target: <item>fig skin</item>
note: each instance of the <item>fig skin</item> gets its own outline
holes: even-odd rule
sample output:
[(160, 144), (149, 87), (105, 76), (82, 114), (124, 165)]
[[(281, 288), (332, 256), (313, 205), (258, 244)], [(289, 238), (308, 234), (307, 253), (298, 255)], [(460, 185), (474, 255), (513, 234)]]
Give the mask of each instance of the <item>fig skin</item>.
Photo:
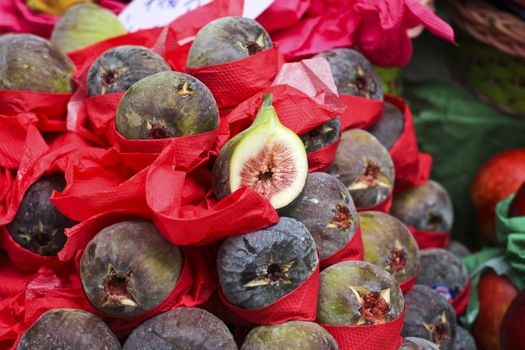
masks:
[(352, 198), (344, 185), (334, 176), (326, 173), (318, 172), (308, 174), (307, 180), (303, 196), (296, 206), (287, 213), (288, 216), (297, 220), (304, 224), (314, 238), (320, 255), (320, 259), (325, 259), (340, 251), (353, 238), (358, 226), (358, 220), (357, 213)]
[(346, 185), (352, 197), (357, 208), (367, 209), (380, 204), (387, 200), (392, 192), (395, 176), (393, 161), (388, 152), (373, 135), (363, 130), (357, 129), (352, 129), (342, 133), (340, 144), (337, 150), (334, 161), (329, 168), (328, 172), (336, 176), (342, 183)]
[(223, 294), (229, 303), (244, 309), (254, 309), (266, 306), (293, 291), (312, 275), (318, 264), (318, 260), (315, 241), (304, 225), (291, 218), (281, 217), (278, 223), (267, 228), (243, 235), (230, 237), (223, 242), (219, 250), (217, 260), (218, 275)]
[(64, 14), (56, 24), (51, 35), (51, 42), (58, 50), (64, 54), (81, 49), (104, 40), (121, 35), (126, 34), (127, 31), (116, 15), (102, 7), (92, 3), (81, 3), (70, 7)]
[(297, 349), (306, 350), (339, 350), (337, 343), (330, 333), (316, 323), (303, 321), (291, 321), (269, 327), (261, 326), (253, 329), (246, 338), (240, 350), (258, 350), (262, 349), (267, 350)]
[(456, 316), (453, 308), (442, 296), (427, 286), (419, 285), (415, 285), (413, 289), (405, 296), (406, 310), (402, 333), (402, 337), (417, 337), (426, 339), (433, 342), (442, 350), (451, 350), (456, 331), (457, 325)]
[(464, 245), (460, 242), (455, 240), (450, 240), (447, 249), (448, 250), (460, 258), (462, 258), (466, 256), (471, 254), (471, 251)]
[(66, 187), (66, 182), (62, 173), (43, 176), (29, 187), (23, 197), (16, 215), (13, 220), (7, 227), (9, 232), (15, 241), (24, 248), (34, 253), (44, 256), (55, 256), (65, 245), (67, 238), (63, 230), (73, 226), (77, 223), (64, 215), (51, 203), (50, 198), (53, 190), (61, 191)]
[(24, 333), (16, 349), (19, 350), (47, 350), (51, 349), (70, 350), (120, 350), (121, 348), (119, 341), (103, 321), (95, 315), (82, 310), (63, 308), (61, 309), (53, 309), (46, 312)]
[(306, 149), (307, 153), (310, 153), (332, 144), (339, 139), (340, 129), (340, 119), (341, 118), (337, 117), (326, 122), (314, 129), (305, 134), (301, 135), (300, 137), (304, 144)]
[(420, 270), (416, 282), (418, 284), (425, 285), (431, 288), (438, 285), (442, 286), (446, 286), (452, 290), (456, 296), (464, 289), (468, 282), (469, 276), (467, 269), (459, 258), (448, 250), (437, 248), (432, 249), (427, 249), (420, 252)]
[(86, 295), (94, 307), (106, 314), (113, 316), (134, 316), (147, 312), (162, 303), (175, 287), (182, 269), (183, 260), (179, 248), (171, 244), (163, 238), (152, 223), (145, 221), (124, 221), (107, 227), (100, 231), (88, 244), (83, 252), (80, 264), (80, 277)]
[[(317, 322), (323, 324), (352, 326), (361, 325), (378, 324), (391, 321), (398, 317), (404, 310), (404, 300), (403, 295), (398, 285), (391, 275), (384, 270), (372, 264), (362, 261), (346, 261), (330, 266), (321, 272), (321, 281), (320, 285), (317, 315)], [(384, 313), (372, 319), (362, 312), (362, 304), (357, 297), (356, 292), (362, 297), (371, 292), (379, 293), (389, 290), (389, 301)], [(373, 307), (371, 311), (381, 311)], [(382, 296), (382, 301), (386, 301)]]
[(405, 120), (403, 113), (393, 104), (389, 102), (385, 102), (384, 107), (384, 112), (382, 117), (376, 125), (368, 131), (377, 138), (380, 143), (387, 149), (390, 150), (404, 132)]
[(0, 60), (2, 63), (0, 66), (0, 90), (21, 90), (54, 93), (65, 93), (72, 92), (74, 87), (72, 80), (72, 75), (75, 68), (68, 57), (59, 52), (49, 41), (32, 34), (5, 34), (0, 36)]
[(233, 336), (223, 322), (212, 314), (204, 310), (197, 308), (177, 308), (158, 315), (146, 321), (140, 325), (130, 334), (123, 347), (124, 350), (180, 350), (238, 350)]
[(137, 82), (130, 87), (121, 99), (116, 112), (115, 125), (118, 132), (128, 139), (158, 139), (193, 135), (215, 130), (219, 123), (219, 114), (217, 105), (209, 89), (201, 82), (195, 78), (183, 73), (168, 71), (164, 71), (149, 76)]
[(187, 68), (195, 68), (216, 65), (235, 61), (243, 59), (258, 52), (271, 48), (272, 44), (270, 36), (262, 26), (254, 20), (238, 16), (229, 16), (220, 18), (212, 21), (203, 27), (197, 34), (193, 42), (189, 52), (187, 63)]
[(416, 337), (406, 337), (408, 338), (404, 338), (403, 342), (399, 348), (398, 350), (439, 350), (439, 348), (433, 343), (425, 339)]
[(366, 57), (357, 51), (347, 48), (339, 48), (321, 53), (314, 57), (322, 57), (326, 58), (330, 66), (333, 77), (339, 94), (352, 95), (378, 100), (383, 100), (383, 89), (381, 79), (371, 64)]
[(366, 211), (359, 213), (359, 220), (361, 229), (364, 253), (364, 260), (384, 269), (391, 274), (398, 283), (402, 283), (417, 275), (419, 267), (419, 249), (413, 236), (403, 223), (397, 219), (385, 213), (376, 211)]
[(430, 179), (429, 181), (421, 185), (410, 188), (394, 196), (391, 214), (399, 219), (406, 224), (412, 226), (417, 229), (436, 232), (450, 232), (452, 228), (454, 216), (452, 203), (448, 193), (440, 184)]
[(123, 45), (108, 50), (98, 57), (92, 65), (89, 71), (86, 82), (86, 88), (88, 96), (92, 96), (103, 95), (107, 93), (124, 92), (136, 82), (146, 77), (159, 72), (172, 70), (160, 55), (144, 47), (131, 45)]
[(456, 329), (456, 335), (453, 343), (452, 350), (476, 350), (477, 348), (473, 337), (467, 330), (462, 327), (458, 325)]

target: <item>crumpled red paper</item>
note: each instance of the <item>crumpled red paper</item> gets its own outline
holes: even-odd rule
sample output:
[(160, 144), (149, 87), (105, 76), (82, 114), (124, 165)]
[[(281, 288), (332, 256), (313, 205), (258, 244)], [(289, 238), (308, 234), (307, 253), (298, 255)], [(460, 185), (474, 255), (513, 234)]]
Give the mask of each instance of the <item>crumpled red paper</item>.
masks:
[(471, 293), (472, 285), (470, 278), (467, 284), (463, 290), (452, 300), (450, 302), (458, 316), (462, 315), (466, 310), (468, 305)]
[(361, 230), (359, 225), (351, 240), (342, 248), (331, 256), (327, 258), (321, 260), (321, 269), (325, 268), (343, 261), (354, 260), (363, 260), (364, 255), (364, 251), (363, 247)]
[(404, 295), (405, 295), (411, 291), (415, 284), (417, 277), (417, 273), (416, 275), (407, 280), (400, 283), (399, 285)]
[(384, 107), (384, 102), (363, 97), (341, 94), (339, 97), (341, 101), (345, 104), (345, 109), (340, 118), (341, 124), (341, 131), (358, 128), (359, 129), (367, 129), (372, 127), (382, 118)]
[[(49, 38), (54, 26), (60, 17), (51, 15), (32, 12), (26, 5), (26, 0), (3, 0), (0, 4), (0, 16), (2, 19), (0, 26), (0, 33), (7, 32), (32, 33), (45, 38)], [(114, 0), (99, 0), (98, 4), (117, 14), (127, 5), (125, 3)]]
[(348, 326), (339, 326), (320, 324), (323, 327), (335, 338), (339, 346), (340, 350), (396, 350), (402, 342), (401, 332), (405, 315), (406, 308), (401, 315), (392, 321), (378, 325)]
[(0, 167), (3, 167), (13, 169), (17, 169), (24, 152), (25, 144), (32, 141), (27, 139), (28, 129), (31, 127), (36, 129), (35, 125), (38, 119), (35, 114), (30, 113), (13, 116), (6, 116), (0, 115), (0, 138), (2, 140), (2, 147), (0, 147)]
[(338, 47), (356, 47), (375, 64), (382, 66), (403, 66), (408, 63), (412, 54), (412, 43), (406, 30), (422, 24), (434, 34), (453, 43), (454, 35), (451, 27), (416, 0), (349, 0), (277, 0), (262, 14), (258, 17), (258, 21), (269, 31), (273, 40), (278, 43), (287, 60), (291, 60), (315, 54)]
[(356, 208), (358, 212), (367, 211), (378, 211), (383, 212), (387, 214), (389, 214), (392, 206), (393, 198), (393, 191), (386, 200), (372, 207), (368, 208)]
[(412, 234), (416, 241), (418, 245), (419, 249), (442, 248), (447, 248), (450, 238), (450, 233), (446, 232), (438, 232), (421, 230), (417, 229), (412, 226), (405, 224), (405, 225), (409, 230)]

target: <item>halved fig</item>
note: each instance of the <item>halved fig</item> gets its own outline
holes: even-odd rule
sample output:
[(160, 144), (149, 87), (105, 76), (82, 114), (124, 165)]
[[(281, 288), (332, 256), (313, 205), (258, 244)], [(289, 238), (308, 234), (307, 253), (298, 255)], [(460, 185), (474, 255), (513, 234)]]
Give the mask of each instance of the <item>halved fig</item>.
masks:
[(308, 167), (307, 155), (301, 139), (291, 130), (287, 128), (281, 123), (272, 103), (272, 95), (268, 94), (263, 97), (263, 102), (252, 125), (247, 129), (234, 137), (223, 146), (213, 167), (213, 181), (216, 197), (220, 200), (243, 186), (249, 187), (268, 199), (274, 208), (283, 213), (294, 205), (301, 196), (307, 179)]

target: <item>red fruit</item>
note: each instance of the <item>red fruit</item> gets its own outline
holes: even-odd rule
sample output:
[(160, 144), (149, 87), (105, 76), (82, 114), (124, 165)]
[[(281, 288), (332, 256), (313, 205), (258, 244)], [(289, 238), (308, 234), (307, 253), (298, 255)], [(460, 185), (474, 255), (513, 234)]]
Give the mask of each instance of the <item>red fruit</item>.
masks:
[(517, 192), (516, 193), (510, 205), (508, 214), (510, 217), (525, 216), (525, 182), (523, 182), (521, 186)]
[(479, 350), (499, 350), (500, 327), (504, 314), (512, 301), (518, 293), (516, 289), (507, 277), (497, 275), (493, 272), (489, 271), (482, 276), (478, 285), (479, 313), (475, 322), (472, 332)]
[(497, 243), (495, 232), (495, 208), (498, 202), (507, 197), (518, 190), (519, 186), (525, 181), (525, 148), (520, 148), (507, 151), (497, 154), (486, 162), (483, 165), (478, 171), (471, 185), (470, 194), (476, 208), (478, 226), (481, 232), (486, 239), (493, 243)]
[(525, 291), (522, 291), (512, 302), (504, 316), (500, 330), (500, 342), (501, 350), (525, 350), (525, 343), (523, 340), (523, 336), (525, 333)]

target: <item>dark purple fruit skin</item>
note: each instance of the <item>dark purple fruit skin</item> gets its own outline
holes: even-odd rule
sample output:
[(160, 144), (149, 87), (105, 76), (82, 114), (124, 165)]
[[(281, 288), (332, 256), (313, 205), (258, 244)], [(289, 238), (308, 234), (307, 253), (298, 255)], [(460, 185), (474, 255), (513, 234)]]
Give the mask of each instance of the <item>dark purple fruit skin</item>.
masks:
[(450, 240), (447, 249), (448, 250), (460, 258), (462, 258), (466, 256), (471, 254), (471, 251), (464, 245), (460, 242), (455, 240)]
[(124, 92), (136, 82), (146, 77), (159, 72), (172, 70), (160, 55), (144, 47), (129, 45), (123, 45), (108, 50), (98, 57), (92, 65), (89, 71), (86, 82), (86, 87), (88, 96), (94, 96), (117, 92)]
[[(305, 225), (314, 238), (321, 257), (319, 258), (324, 259), (329, 257), (343, 248), (353, 237), (357, 229), (358, 223), (357, 213), (352, 199), (346, 188), (335, 176), (326, 173), (316, 172), (308, 175), (303, 197), (294, 208), (288, 211), (287, 216), (296, 219)], [(337, 213), (344, 213), (348, 215), (348, 220), (338, 221)]]
[(420, 256), (420, 271), (416, 280), (417, 284), (425, 285), (431, 287), (438, 285), (446, 286), (452, 289), (456, 296), (462, 291), (467, 284), (469, 277), (467, 269), (458, 257), (451, 252), (444, 249), (435, 248), (421, 251)]
[[(352, 129), (342, 133), (340, 144), (337, 150), (334, 161), (329, 168), (328, 172), (336, 176), (348, 188), (351, 195), (357, 208), (361, 208), (366, 209), (378, 205), (387, 200), (393, 189), (393, 185), (395, 177), (393, 161), (385, 147), (381, 145), (374, 136), (364, 130), (356, 129)], [(353, 190), (349, 188), (355, 180), (365, 172), (367, 160), (376, 164), (389, 182), (389, 186), (385, 187), (380, 186), (363, 189)]]
[(398, 218), (406, 224), (421, 230), (439, 232), (450, 232), (452, 228), (454, 216), (452, 203), (448, 193), (440, 184), (430, 179), (429, 181), (421, 185), (413, 187), (394, 196), (391, 214)]
[(61, 191), (66, 187), (66, 182), (63, 174), (53, 174), (42, 177), (30, 186), (25, 193), (16, 215), (12, 222), (8, 224), (7, 228), (13, 238), (18, 244), (34, 253), (45, 256), (56, 256), (59, 251), (64, 247), (66, 240), (64, 229), (74, 226), (76, 222), (63, 215), (49, 200), (53, 190)]
[(390, 150), (400, 137), (404, 130), (405, 120), (403, 113), (393, 104), (389, 102), (385, 102), (384, 107), (384, 112), (382, 117), (376, 125), (368, 131), (377, 138), (380, 143), (387, 149)]
[(422, 338), (412, 337), (406, 337), (398, 350), (438, 350), (439, 348), (433, 343), (427, 340)]
[(159, 139), (193, 135), (215, 130), (219, 124), (219, 114), (217, 105), (210, 91), (202, 82), (191, 76), (183, 73), (168, 71), (164, 71), (149, 76), (133, 84), (123, 96), (116, 111), (115, 126), (119, 133), (128, 139)]
[(120, 350), (121, 348), (119, 341), (103, 321), (93, 314), (81, 310), (62, 308), (64, 309), (53, 309), (46, 312), (28, 329), (22, 337), (16, 349), (19, 350), (48, 350), (52, 349), (69, 350)]
[(240, 350), (258, 350), (262, 349), (267, 350), (299, 349), (304, 350), (339, 350), (337, 343), (333, 337), (323, 328), (315, 323), (302, 321), (291, 321), (280, 324), (266, 327), (262, 326), (253, 329), (246, 338)]
[[(451, 350), (456, 331), (457, 325), (455, 311), (447, 300), (427, 286), (420, 285), (416, 285), (409, 293), (405, 295), (406, 311), (402, 333), (402, 337), (417, 337), (426, 339), (435, 343), (442, 350)], [(429, 326), (439, 326), (441, 331), (441, 344), (437, 344), (437, 337), (435, 340), (433, 334), (426, 328)], [(445, 322), (440, 318), (445, 314)]]
[(467, 330), (460, 326), (457, 326), (456, 332), (456, 336), (455, 336), (453, 345), (452, 350), (476, 350), (477, 348), (473, 337)]
[(19, 90), (34, 91), (56, 93), (66, 93), (73, 91), (72, 75), (74, 70), (74, 66), (66, 56), (62, 54), (46, 40), (35, 35), (29, 34), (5, 34), (0, 37), (0, 84), (0, 90)]
[[(318, 264), (315, 241), (304, 225), (294, 219), (282, 217), (278, 223), (267, 228), (240, 236), (230, 237), (223, 242), (219, 250), (217, 260), (218, 275), (223, 293), (229, 303), (245, 309), (254, 309), (268, 305), (295, 289), (311, 276)], [(285, 275), (284, 279), (277, 279), (266, 285), (253, 287), (245, 287), (247, 283), (258, 279), (273, 271), (279, 272), (285, 270), (285, 265), (293, 263)], [(272, 278), (278, 277), (272, 274)]]
[(140, 325), (130, 334), (123, 347), (124, 350), (168, 350), (175, 349), (224, 350), (237, 350), (235, 340), (225, 324), (214, 315), (204, 310), (196, 308), (178, 308), (158, 315), (146, 321)]
[(217, 19), (209, 23), (200, 30), (197, 34), (190, 49), (187, 64), (187, 68), (194, 68), (221, 64), (236, 61), (272, 47), (271, 38), (264, 28), (254, 20), (247, 18), (235, 16), (230, 16)]
[(347, 48), (337, 48), (317, 55), (316, 57), (323, 57), (327, 59), (330, 66), (335, 83), (339, 94), (353, 95), (378, 100), (383, 100), (383, 91), (381, 79), (367, 58), (357, 51)]
[(305, 134), (301, 135), (300, 137), (304, 144), (306, 149), (307, 153), (310, 153), (332, 144), (338, 140), (340, 132), (340, 119), (341, 118), (337, 117), (326, 122), (314, 129)]
[[(88, 244), (83, 252), (80, 264), (80, 277), (86, 295), (94, 307), (108, 315), (117, 316), (133, 316), (141, 314), (150, 310), (161, 304), (174, 288), (182, 270), (182, 257), (179, 248), (171, 244), (163, 238), (152, 223), (145, 221), (125, 221), (107, 227), (100, 231)], [(136, 306), (123, 305), (109, 301), (104, 285), (113, 268), (115, 277), (122, 279), (117, 281), (136, 302)]]

